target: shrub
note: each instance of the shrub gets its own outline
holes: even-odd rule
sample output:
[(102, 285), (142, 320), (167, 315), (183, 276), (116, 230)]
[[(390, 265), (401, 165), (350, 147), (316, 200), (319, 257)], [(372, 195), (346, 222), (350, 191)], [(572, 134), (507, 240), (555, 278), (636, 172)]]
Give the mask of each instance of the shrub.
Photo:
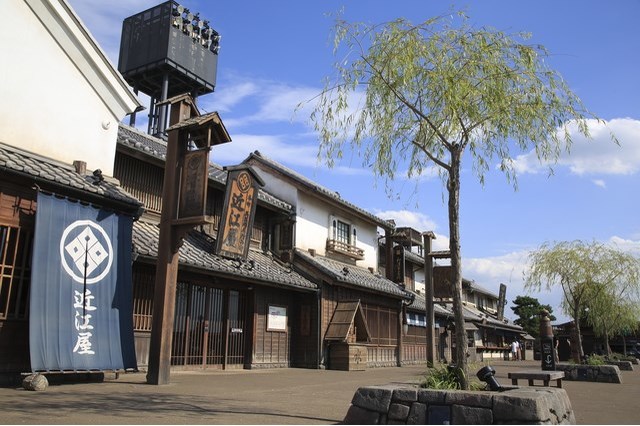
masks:
[(635, 356), (628, 355), (624, 355), (620, 353), (615, 353), (615, 352), (606, 358), (608, 359), (616, 361), (632, 361), (637, 358), (633, 357)]
[[(457, 378), (455, 366), (439, 366), (430, 369), (426, 374), (424, 379), (420, 384), (420, 388), (425, 388), (443, 390), (453, 390), (461, 388)], [(471, 380), (469, 383), (470, 390), (483, 390), (485, 387), (485, 383), (482, 383), (476, 380)], [(475, 367), (470, 365), (468, 370), (473, 371)]]
[(586, 364), (589, 365), (593, 365), (595, 366), (600, 365), (604, 365), (606, 364), (605, 359), (605, 357), (600, 355), (593, 354), (586, 357)]

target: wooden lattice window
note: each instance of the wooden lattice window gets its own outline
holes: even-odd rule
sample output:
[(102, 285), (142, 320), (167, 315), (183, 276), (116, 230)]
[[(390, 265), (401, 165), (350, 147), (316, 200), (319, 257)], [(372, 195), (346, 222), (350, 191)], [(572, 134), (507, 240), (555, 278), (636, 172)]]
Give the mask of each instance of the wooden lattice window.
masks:
[(154, 282), (155, 276), (152, 270), (148, 268), (134, 268), (133, 295), (133, 316), (134, 330), (139, 331), (150, 331), (152, 324), (154, 289)]
[(335, 240), (342, 243), (346, 244), (350, 244), (350, 225), (346, 223), (339, 220), (337, 221), (336, 232), (336, 236)]
[(31, 229), (0, 225), (0, 320), (13, 319), (27, 319), (31, 270), (31, 258), (33, 235)]

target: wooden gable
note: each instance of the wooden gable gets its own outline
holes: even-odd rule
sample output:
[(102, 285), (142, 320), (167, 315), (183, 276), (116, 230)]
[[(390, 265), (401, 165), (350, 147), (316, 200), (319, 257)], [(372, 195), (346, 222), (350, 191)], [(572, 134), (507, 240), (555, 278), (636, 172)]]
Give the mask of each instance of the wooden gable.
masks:
[(357, 301), (348, 301), (338, 302), (337, 304), (325, 335), (325, 340), (345, 342), (370, 342), (370, 335), (362, 307), (359, 300)]

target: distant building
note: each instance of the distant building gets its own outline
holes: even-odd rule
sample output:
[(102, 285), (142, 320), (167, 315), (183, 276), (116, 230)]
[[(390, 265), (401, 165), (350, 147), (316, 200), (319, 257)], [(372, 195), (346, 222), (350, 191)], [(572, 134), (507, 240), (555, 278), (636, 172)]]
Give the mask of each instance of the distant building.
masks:
[[(425, 256), (421, 232), (407, 227), (397, 227), (390, 238), (380, 239), (381, 269), (390, 269), (394, 281), (415, 295), (414, 302), (406, 306), (406, 317), (407, 331), (404, 341), (406, 362), (426, 360), (424, 345), (426, 341)], [(508, 356), (508, 344), (514, 339), (531, 342), (520, 327), (504, 317), (500, 318), (499, 296), (472, 281), (463, 278), (462, 289), (463, 311), (471, 359), (477, 361)], [(452, 305), (447, 273), (448, 269), (444, 267), (436, 267), (434, 271), (434, 286), (437, 290), (434, 304), (436, 357), (440, 360), (451, 360), (455, 344)], [(386, 262), (387, 244), (388, 240), (392, 241), (393, 262)], [(443, 291), (449, 294), (439, 294)]]

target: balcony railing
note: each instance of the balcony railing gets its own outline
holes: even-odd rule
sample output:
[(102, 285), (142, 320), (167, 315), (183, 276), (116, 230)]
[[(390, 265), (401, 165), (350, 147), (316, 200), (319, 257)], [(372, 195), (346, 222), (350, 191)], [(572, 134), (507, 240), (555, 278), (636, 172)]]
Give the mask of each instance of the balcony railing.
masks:
[(356, 260), (364, 260), (364, 250), (352, 245), (336, 240), (328, 239), (326, 245), (326, 251), (333, 252), (348, 256), (349, 257)]

